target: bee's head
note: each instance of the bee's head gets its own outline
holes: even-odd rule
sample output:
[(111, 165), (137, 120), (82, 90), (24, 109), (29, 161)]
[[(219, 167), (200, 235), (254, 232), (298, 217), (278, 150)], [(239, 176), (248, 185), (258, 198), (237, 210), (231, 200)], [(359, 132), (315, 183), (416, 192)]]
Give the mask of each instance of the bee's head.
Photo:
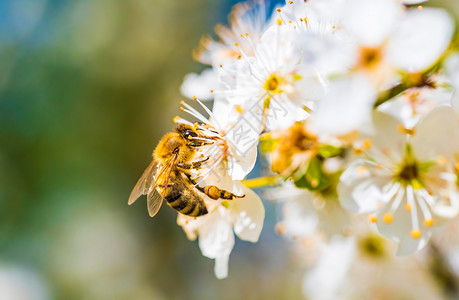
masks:
[(190, 140), (195, 137), (198, 137), (198, 134), (193, 126), (188, 124), (181, 123), (176, 126), (175, 131), (181, 135), (185, 140)]
[(164, 160), (169, 158), (173, 155), (178, 155), (177, 163), (182, 163), (188, 161), (194, 154), (194, 149), (189, 147), (188, 143), (185, 139), (180, 133), (176, 132), (172, 132), (167, 134), (161, 139), (156, 148), (154, 152), (154, 158), (157, 159)]

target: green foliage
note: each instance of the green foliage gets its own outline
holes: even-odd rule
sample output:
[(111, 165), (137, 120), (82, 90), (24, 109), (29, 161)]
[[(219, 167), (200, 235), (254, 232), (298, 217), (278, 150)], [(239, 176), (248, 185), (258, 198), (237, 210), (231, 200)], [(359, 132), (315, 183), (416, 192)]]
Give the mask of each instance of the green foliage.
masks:
[(330, 179), (324, 171), (322, 167), (322, 161), (316, 156), (311, 159), (306, 167), (304, 172), (300, 171), (296, 172), (302, 175), (294, 176), (294, 183), (296, 187), (307, 189), (311, 191), (320, 191), (326, 189), (330, 184)]
[(319, 148), (318, 152), (322, 157), (327, 158), (341, 155), (343, 151), (343, 149), (342, 148), (330, 145), (320, 145)]

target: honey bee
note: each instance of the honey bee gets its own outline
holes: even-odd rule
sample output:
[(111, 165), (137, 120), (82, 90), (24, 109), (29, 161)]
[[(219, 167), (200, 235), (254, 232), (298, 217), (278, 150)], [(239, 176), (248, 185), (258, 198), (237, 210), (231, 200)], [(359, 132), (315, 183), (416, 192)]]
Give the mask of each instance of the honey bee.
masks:
[(147, 195), (147, 206), (149, 214), (152, 217), (156, 215), (160, 208), (164, 199), (167, 201), (168, 205), (182, 214), (189, 216), (196, 217), (204, 215), (208, 213), (206, 205), (203, 199), (198, 192), (203, 193), (213, 200), (222, 199), (231, 200), (235, 198), (241, 198), (246, 195), (238, 196), (212, 185), (202, 187), (197, 184), (193, 178), (190, 171), (194, 169), (198, 170), (210, 157), (207, 157), (202, 160), (196, 161), (192, 161), (199, 147), (201, 147), (212, 144), (212, 137), (207, 137), (200, 132), (200, 128), (187, 124), (180, 123), (176, 127), (174, 131), (165, 135), (159, 142), (153, 153), (153, 160), (144, 172), (131, 192), (128, 202), (129, 206), (133, 203), (142, 195)]

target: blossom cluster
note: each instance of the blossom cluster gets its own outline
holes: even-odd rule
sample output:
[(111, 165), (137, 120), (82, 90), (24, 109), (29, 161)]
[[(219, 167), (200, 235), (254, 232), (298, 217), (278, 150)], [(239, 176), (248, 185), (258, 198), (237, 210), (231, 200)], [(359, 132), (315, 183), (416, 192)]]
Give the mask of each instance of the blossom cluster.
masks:
[[(358, 256), (354, 250), (365, 239), (370, 250), (380, 249), (374, 244), (395, 241), (398, 256), (411, 254), (427, 246), (431, 237), (459, 214), (459, 95), (454, 91), (459, 85), (459, 55), (454, 41), (455, 21), (445, 10), (423, 6), (416, 0), (292, 0), (271, 10), (262, 0), (236, 4), (231, 13), (229, 26), (218, 25), (215, 30), (219, 40), (204, 36), (194, 54), (195, 59), (208, 66), (201, 74), (187, 74), (181, 87), (184, 96), (198, 101), (206, 117), (186, 101), (182, 103), (182, 110), (191, 114), (218, 141), (200, 149), (197, 155), (211, 157), (194, 175), (201, 185), (213, 185), (245, 197), (232, 200), (205, 199), (209, 214), (194, 219), (180, 214), (177, 220), (191, 240), (199, 237), (199, 247), (204, 255), (215, 260), (215, 273), (218, 278), (227, 277), (229, 256), (234, 244), (234, 233), (241, 239), (256, 242), (263, 226), (264, 210), (261, 200), (250, 188), (268, 186), (261, 191), (263, 200), (276, 200), (282, 207), (282, 215), (274, 230), (288, 237), (318, 239), (323, 243), (324, 254), (350, 262)], [(256, 163), (257, 155), (268, 162), (264, 177), (246, 180)], [(305, 293), (320, 298), (316, 276), (305, 276)], [(319, 257), (316, 271), (320, 273), (321, 261)], [(342, 272), (343, 276), (350, 266), (344, 264)], [(178, 117), (175, 122), (189, 122)], [(330, 287), (324, 286), (322, 291), (331, 291)]]

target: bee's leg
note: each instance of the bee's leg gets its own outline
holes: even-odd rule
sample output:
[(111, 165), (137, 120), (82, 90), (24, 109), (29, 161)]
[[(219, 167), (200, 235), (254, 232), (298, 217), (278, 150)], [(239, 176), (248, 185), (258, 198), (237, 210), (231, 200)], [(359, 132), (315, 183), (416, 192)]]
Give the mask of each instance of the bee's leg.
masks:
[(198, 161), (190, 163), (178, 164), (176, 165), (180, 168), (185, 169), (199, 169), (203, 163), (207, 161), (210, 157), (211, 156), (207, 156), (205, 159)]
[(208, 145), (212, 145), (213, 143), (214, 142), (198, 141), (194, 141), (190, 143), (187, 144), (192, 147), (196, 147), (196, 148)]
[(245, 194), (241, 196), (236, 195), (228, 191), (224, 190), (212, 185), (207, 186), (203, 187), (199, 186), (196, 181), (192, 178), (190, 174), (186, 174), (188, 178), (195, 186), (199, 191), (205, 194), (210, 198), (214, 200), (223, 199), (228, 200), (232, 200), (235, 198), (241, 198), (245, 197)]
[(241, 198), (245, 197), (245, 195), (239, 196), (232, 193), (228, 191), (224, 190), (212, 185), (207, 186), (203, 187), (196, 185), (195, 187), (200, 191), (205, 194), (210, 198), (214, 200), (223, 199), (228, 200), (232, 200), (235, 198)]

